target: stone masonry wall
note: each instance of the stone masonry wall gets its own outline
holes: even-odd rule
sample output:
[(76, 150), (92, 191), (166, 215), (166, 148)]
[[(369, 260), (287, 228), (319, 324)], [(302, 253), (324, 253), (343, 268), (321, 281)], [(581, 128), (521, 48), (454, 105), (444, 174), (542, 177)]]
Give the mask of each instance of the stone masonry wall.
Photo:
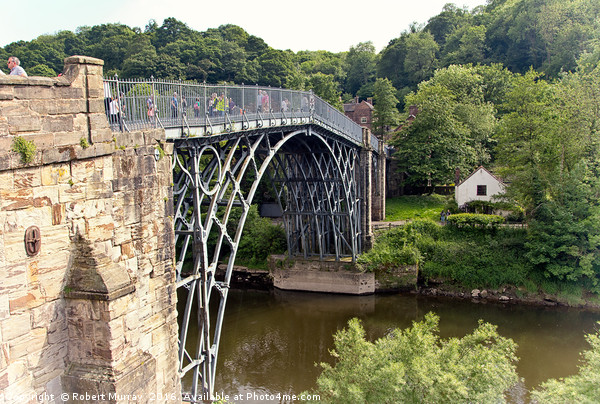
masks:
[[(161, 130), (114, 134), (109, 128), (104, 110), (101, 60), (76, 56), (65, 60), (65, 70), (60, 78), (0, 76), (0, 402), (150, 402), (153, 398), (170, 397), (157, 402), (180, 401), (180, 384), (178, 376), (176, 294), (174, 280), (172, 209), (170, 151)], [(36, 152), (31, 163), (23, 163), (21, 154), (11, 150), (17, 136), (35, 144)], [(39, 253), (28, 256), (24, 239), (30, 225), (39, 228)]]

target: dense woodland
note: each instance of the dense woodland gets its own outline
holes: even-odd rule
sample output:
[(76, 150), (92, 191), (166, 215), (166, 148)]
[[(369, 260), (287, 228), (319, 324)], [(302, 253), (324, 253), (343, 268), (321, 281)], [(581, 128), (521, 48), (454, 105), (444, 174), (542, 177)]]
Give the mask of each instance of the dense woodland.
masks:
[[(600, 254), (600, 146), (600, 3), (596, 0), (488, 0), (486, 5), (471, 10), (447, 4), (440, 13), (422, 25), (414, 24), (377, 54), (371, 42), (360, 43), (343, 52), (278, 50), (233, 24), (199, 32), (170, 17), (160, 25), (152, 19), (143, 29), (119, 24), (107, 24), (41, 36), (33, 40), (12, 43), (0, 49), (0, 59), (13, 55), (19, 57), (30, 75), (56, 76), (63, 68), (63, 58), (77, 54), (104, 59), (106, 76), (176, 79), (278, 86), (311, 90), (337, 107), (356, 96), (374, 98), (374, 132), (394, 146), (405, 183), (419, 185), (452, 184), (457, 168), (464, 175), (483, 163), (509, 182), (509, 198), (522, 209), (530, 226), (525, 247), (529, 262), (544, 276), (571, 281), (585, 281), (589, 288), (599, 292)], [(416, 118), (408, 123), (406, 111), (412, 104), (419, 109)]]

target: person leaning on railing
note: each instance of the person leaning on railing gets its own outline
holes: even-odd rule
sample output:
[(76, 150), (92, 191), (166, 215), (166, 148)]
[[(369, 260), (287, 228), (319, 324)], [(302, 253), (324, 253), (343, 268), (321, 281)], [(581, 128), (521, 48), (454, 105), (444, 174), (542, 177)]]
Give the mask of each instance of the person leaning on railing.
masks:
[(16, 75), (24, 77), (27, 77), (27, 73), (25, 71), (20, 65), (20, 61), (17, 57), (11, 56), (10, 58), (9, 56), (7, 63), (8, 67), (10, 70), (10, 75)]

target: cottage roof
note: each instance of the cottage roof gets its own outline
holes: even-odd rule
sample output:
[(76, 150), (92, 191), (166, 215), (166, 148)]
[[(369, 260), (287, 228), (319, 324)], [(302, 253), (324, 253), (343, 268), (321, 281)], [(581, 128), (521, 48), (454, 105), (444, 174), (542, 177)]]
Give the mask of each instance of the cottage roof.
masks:
[(468, 176), (457, 185), (458, 186), (462, 185), (465, 182), (472, 176), (480, 170), (483, 170), (488, 173), (488, 174), (499, 182), (505, 185), (504, 181), (492, 173), (483, 166), (480, 166), (475, 170)]

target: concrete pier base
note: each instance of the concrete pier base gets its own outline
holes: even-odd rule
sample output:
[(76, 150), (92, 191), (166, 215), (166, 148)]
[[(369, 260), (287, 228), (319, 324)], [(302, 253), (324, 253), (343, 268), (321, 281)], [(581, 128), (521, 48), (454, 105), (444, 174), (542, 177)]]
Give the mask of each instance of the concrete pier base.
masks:
[(356, 271), (353, 263), (341, 261), (324, 261), (295, 258), (291, 259), (280, 255), (269, 256), (269, 268), (273, 281), (274, 287), (285, 290), (307, 291), (359, 295), (371, 294), (375, 292), (375, 278), (373, 273), (364, 273)]

